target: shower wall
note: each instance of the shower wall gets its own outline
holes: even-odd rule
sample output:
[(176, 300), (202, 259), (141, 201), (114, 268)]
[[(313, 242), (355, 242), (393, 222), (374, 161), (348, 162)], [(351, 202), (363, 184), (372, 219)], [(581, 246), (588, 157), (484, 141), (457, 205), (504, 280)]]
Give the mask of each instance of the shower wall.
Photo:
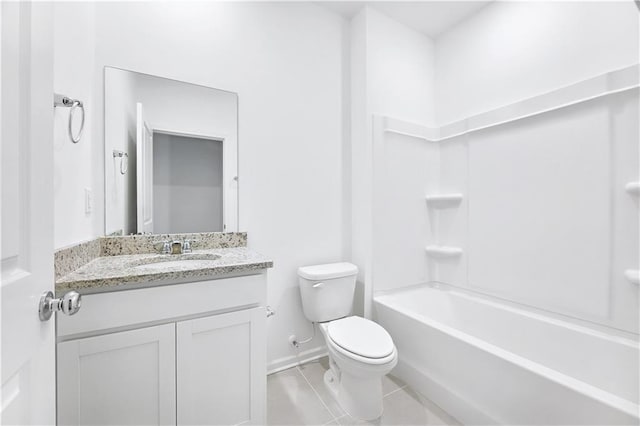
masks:
[(638, 180), (638, 94), (636, 90), (591, 101), (508, 124), (462, 136), (441, 144), (441, 169), (449, 172), (454, 166), (459, 173), (443, 172), (440, 177), (441, 188), (466, 194), (458, 209), (440, 211), (437, 243), (462, 247), (463, 256), (451, 261), (432, 260), (435, 280), (457, 285), (540, 308), (631, 331), (637, 332), (637, 286), (625, 279), (624, 271), (638, 268), (638, 199), (625, 191), (625, 184)]

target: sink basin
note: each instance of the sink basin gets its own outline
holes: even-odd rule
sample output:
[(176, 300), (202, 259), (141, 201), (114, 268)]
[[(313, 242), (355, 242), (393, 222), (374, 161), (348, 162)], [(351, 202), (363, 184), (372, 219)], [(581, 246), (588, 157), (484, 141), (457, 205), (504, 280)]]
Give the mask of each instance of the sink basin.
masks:
[(218, 264), (215, 260), (199, 260), (187, 259), (185, 260), (179, 260), (158, 262), (146, 264), (138, 265), (132, 268), (138, 271), (142, 271), (157, 272), (181, 269), (187, 270), (212, 267)]
[(216, 261), (222, 257), (218, 254), (185, 254), (181, 255), (164, 255), (138, 261), (129, 267), (137, 271), (159, 272), (173, 270), (186, 270), (213, 267), (219, 263)]

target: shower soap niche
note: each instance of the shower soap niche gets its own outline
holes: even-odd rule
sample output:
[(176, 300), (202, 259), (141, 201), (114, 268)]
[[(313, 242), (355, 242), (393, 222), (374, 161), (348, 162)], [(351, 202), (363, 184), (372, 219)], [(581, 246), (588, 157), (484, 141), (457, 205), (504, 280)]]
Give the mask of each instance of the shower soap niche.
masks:
[(448, 246), (430, 245), (425, 248), (426, 253), (431, 257), (438, 258), (449, 258), (460, 257), (464, 251), (461, 248), (457, 247)]
[(640, 270), (636, 270), (628, 269), (629, 270), (625, 270), (624, 274), (627, 280), (632, 283), (637, 285), (640, 284)]
[(451, 194), (429, 195), (426, 196), (426, 201), (429, 207), (438, 208), (442, 208), (453, 207), (459, 205), (463, 198), (463, 195), (459, 193), (449, 193)]
[(640, 182), (630, 182), (626, 184), (625, 188), (626, 192), (632, 195), (636, 195), (636, 196), (640, 195)]

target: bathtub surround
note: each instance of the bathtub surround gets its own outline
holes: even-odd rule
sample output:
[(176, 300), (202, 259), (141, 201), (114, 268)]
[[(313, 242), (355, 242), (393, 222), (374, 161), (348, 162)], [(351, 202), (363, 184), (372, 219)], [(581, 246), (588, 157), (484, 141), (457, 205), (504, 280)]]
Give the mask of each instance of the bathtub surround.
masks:
[[(426, 281), (444, 282), (576, 318), (634, 333), (638, 333), (636, 293), (638, 289), (625, 278), (624, 271), (637, 267), (637, 205), (626, 191), (627, 184), (637, 178), (637, 104), (640, 69), (635, 65), (599, 76), (440, 128), (430, 128), (387, 117), (375, 117), (374, 122), (374, 214), (376, 230), (373, 237), (375, 264), (384, 266), (375, 271), (374, 293)], [(422, 239), (412, 241), (410, 246), (402, 246), (403, 234), (383, 225), (394, 222), (423, 231)], [(430, 196), (454, 193), (462, 195), (458, 203), (437, 210), (428, 200)], [(505, 263), (503, 251), (514, 250), (530, 254)], [(423, 161), (437, 162), (440, 167), (425, 171)], [(424, 184), (410, 179), (414, 173), (424, 173)], [(507, 220), (495, 212), (519, 211)], [(420, 243), (430, 258), (416, 255)], [(397, 170), (400, 163), (405, 165), (406, 178)], [(400, 181), (406, 189), (402, 195), (396, 192)], [(548, 247), (541, 251), (538, 244), (547, 240)], [(553, 152), (556, 159), (550, 162), (547, 152)], [(608, 262), (610, 249), (617, 254)]]

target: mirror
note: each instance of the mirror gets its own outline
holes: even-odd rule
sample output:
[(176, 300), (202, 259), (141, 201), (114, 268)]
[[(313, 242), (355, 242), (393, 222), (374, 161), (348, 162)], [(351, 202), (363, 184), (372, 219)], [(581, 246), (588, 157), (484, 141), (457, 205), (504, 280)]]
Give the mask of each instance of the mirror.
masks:
[(235, 93), (155, 76), (105, 66), (105, 235), (189, 233), (206, 232), (230, 232), (238, 230), (238, 97)]

